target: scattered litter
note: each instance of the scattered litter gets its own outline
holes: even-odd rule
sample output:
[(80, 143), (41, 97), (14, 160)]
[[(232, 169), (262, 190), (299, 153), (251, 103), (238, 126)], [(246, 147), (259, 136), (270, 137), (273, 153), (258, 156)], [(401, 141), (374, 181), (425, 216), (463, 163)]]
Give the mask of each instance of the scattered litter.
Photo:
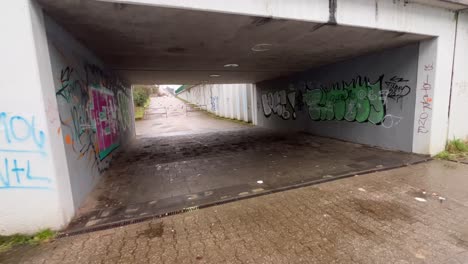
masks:
[(257, 184), (263, 184), (263, 180), (259, 180), (258, 179)]
[(441, 202), (442, 202), (446, 200), (446, 198), (440, 196), (438, 197), (440, 201)]
[(423, 198), (418, 197), (414, 197), (416, 198), (414, 199), (420, 202), (427, 202), (427, 200)]
[(325, 217), (330, 217), (330, 215), (326, 214), (322, 215)]
[(252, 192), (255, 193), (261, 192), (265, 190), (262, 188), (256, 188), (258, 189), (253, 189)]
[(364, 192), (368, 192), (363, 188), (358, 188), (359, 191)]
[(432, 196), (438, 196), (438, 194), (436, 193), (432, 193)]
[(241, 196), (244, 196), (249, 194), (249, 192), (242, 192), (237, 195)]
[(422, 194), (426, 195), (426, 191), (423, 191)]
[(331, 175), (326, 175), (321, 178), (333, 178), (333, 176)]
[(381, 165), (377, 165), (376, 168), (383, 168), (385, 166)]

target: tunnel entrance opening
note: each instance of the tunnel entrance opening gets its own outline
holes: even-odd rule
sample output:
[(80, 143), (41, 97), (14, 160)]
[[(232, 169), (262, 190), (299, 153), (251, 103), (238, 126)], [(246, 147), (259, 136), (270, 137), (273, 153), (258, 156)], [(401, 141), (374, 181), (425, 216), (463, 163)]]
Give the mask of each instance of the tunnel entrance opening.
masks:
[[(432, 79), (429, 62), (419, 67), (420, 43), (429, 36), (321, 23), (139, 5), (121, 4), (99, 1), (61, 1), (39, 0), (46, 14), (53, 69), (59, 82), (56, 91), (66, 91), (71, 96), (57, 99), (59, 107), (67, 106), (72, 114), (62, 119), (61, 131), (70, 131), (71, 136), (63, 135), (68, 148), (67, 157), (75, 206), (80, 209), (66, 232), (73, 232), (158, 216), (344, 177), (426, 161), (426, 156), (412, 154), (413, 134), (424, 129), (415, 118), (416, 104), (422, 98), (430, 98), (428, 90), (416, 92), (420, 68), (424, 67), (428, 82)], [(95, 134), (96, 124), (105, 119), (115, 119), (115, 127), (100, 130), (104, 134), (117, 131), (132, 111), (114, 111), (105, 104), (113, 100), (120, 106), (120, 95), (105, 87), (116, 82), (90, 81), (90, 72), (103, 77), (97, 68), (91, 67), (82, 72), (76, 69), (89, 57), (94, 57), (128, 84), (186, 83), (190, 86), (175, 97), (153, 98), (143, 120), (136, 124), (136, 140), (130, 141), (131, 125), (126, 124), (125, 132), (116, 137), (120, 147), (111, 149), (107, 156), (100, 156), (101, 146), (111, 145)], [(85, 154), (75, 152), (87, 147), (95, 151), (97, 166), (86, 163)], [(78, 100), (93, 92), (105, 99), (92, 103)], [(215, 116), (249, 122), (256, 126), (221, 119)], [(93, 119), (87, 118), (89, 111), (94, 111)], [(74, 49), (85, 50), (77, 54)]]

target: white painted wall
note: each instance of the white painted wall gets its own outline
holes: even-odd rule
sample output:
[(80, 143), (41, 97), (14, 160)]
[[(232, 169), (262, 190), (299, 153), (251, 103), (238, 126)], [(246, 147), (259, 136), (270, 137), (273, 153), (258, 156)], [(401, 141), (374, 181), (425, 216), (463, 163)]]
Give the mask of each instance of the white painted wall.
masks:
[(249, 97), (252, 97), (252, 84), (204, 84), (202, 85), (195, 86), (180, 93), (177, 96), (182, 99), (191, 103), (201, 106), (208, 111), (218, 116), (239, 120), (247, 122), (252, 122), (252, 118), (253, 114), (248, 112), (252, 110), (255, 107), (249, 107), (247, 104), (252, 101)]
[(453, 76), (451, 98), (449, 128), (448, 139), (450, 140), (455, 138), (468, 139), (468, 120), (467, 115), (468, 89), (468, 12), (466, 11), (460, 13), (458, 19), (457, 33), (455, 53), (455, 58)]
[(0, 63), (0, 85), (2, 92), (0, 99), (0, 193), (0, 234), (5, 235), (19, 232), (26, 233), (31, 233), (44, 228), (57, 228), (66, 224), (72, 215), (74, 210), (71, 200), (71, 190), (68, 180), (68, 172), (64, 158), (61, 138), (56, 136), (52, 128), (57, 119), (58, 114), (54, 104), (53, 97), (46, 95), (51, 83), (50, 64), (48, 59), (47, 46), (44, 24), (41, 10), (33, 3), (28, 0), (6, 1), (0, 10), (0, 30), (5, 38), (11, 41), (0, 41), (1, 58)]

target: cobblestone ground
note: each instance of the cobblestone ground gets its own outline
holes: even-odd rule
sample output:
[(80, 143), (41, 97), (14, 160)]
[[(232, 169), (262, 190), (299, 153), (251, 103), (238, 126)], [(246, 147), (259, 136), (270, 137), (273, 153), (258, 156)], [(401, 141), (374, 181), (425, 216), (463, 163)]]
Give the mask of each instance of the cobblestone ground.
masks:
[(65, 238), (35, 247), (18, 248), (0, 256), (0, 263), (229, 263), (468, 263), (468, 166), (449, 162), (433, 161), (399, 169), (359, 176), (221, 205), (133, 225)]

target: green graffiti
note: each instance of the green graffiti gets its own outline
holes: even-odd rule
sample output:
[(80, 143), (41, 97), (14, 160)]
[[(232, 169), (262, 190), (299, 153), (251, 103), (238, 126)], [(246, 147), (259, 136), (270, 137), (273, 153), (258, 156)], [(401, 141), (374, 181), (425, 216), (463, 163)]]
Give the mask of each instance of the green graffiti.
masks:
[(369, 122), (375, 124), (379, 124), (384, 120), (385, 114), (385, 106), (382, 97), (382, 81), (384, 76), (383, 75), (374, 83), (370, 83), (368, 79), (360, 77), (353, 79), (351, 83), (336, 84), (330, 89), (325, 88), (310, 90), (304, 94), (304, 99), (309, 111), (309, 115), (312, 120), (342, 120), (362, 122)]

